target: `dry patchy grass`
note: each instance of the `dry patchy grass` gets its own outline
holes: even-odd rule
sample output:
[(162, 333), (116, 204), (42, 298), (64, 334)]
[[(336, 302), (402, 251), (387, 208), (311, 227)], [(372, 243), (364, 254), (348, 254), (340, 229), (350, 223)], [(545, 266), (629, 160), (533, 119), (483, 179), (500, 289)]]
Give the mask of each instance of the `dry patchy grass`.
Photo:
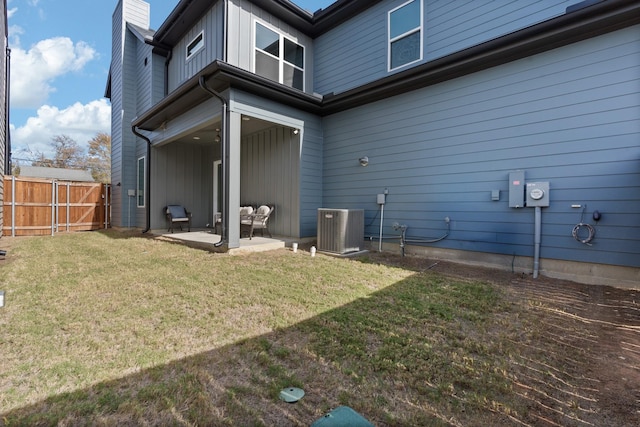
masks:
[[(524, 298), (517, 282), (515, 289), (487, 280), (425, 269), (429, 261), (408, 263), (375, 255), (355, 260), (280, 251), (239, 256), (214, 254), (134, 234), (110, 231), (13, 240), (8, 260), (0, 269), (7, 305), (1, 309), (0, 423), (11, 425), (308, 425), (334, 406), (349, 405), (377, 425), (538, 425), (542, 419), (565, 425), (603, 425), (597, 421), (621, 421), (598, 409), (591, 375), (579, 378), (575, 373), (592, 361), (580, 344), (598, 339), (579, 322), (562, 315), (562, 330), (557, 330), (551, 302)], [(277, 399), (280, 389), (291, 386), (303, 388), (307, 395), (296, 404), (288, 404)]]

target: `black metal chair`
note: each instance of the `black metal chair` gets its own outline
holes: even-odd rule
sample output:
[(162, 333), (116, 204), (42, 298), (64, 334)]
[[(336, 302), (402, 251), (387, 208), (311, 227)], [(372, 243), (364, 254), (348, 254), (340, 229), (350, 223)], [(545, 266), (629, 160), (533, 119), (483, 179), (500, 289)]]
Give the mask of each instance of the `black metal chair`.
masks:
[(173, 234), (174, 224), (178, 224), (178, 225), (182, 231), (182, 226), (185, 222), (190, 233), (190, 229), (192, 214), (188, 211), (181, 205), (168, 205), (165, 209), (165, 213), (169, 225), (168, 230)]

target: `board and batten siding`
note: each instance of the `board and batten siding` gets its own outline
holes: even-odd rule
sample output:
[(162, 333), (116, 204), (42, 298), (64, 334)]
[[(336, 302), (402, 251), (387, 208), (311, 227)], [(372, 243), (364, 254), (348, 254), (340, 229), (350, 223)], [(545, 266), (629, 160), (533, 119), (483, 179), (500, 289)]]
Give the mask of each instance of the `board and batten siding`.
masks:
[[(576, 0), (543, 0), (534, 2), (518, 0), (499, 1), (491, 0), (423, 0), (423, 60), (411, 66), (436, 59), (563, 14), (567, 6), (579, 2)], [(388, 12), (406, 2), (406, 0), (394, 0), (381, 2), (323, 35), (315, 39), (314, 78), (315, 91), (322, 94), (343, 92), (389, 75), (387, 60), (388, 27)]]
[(152, 46), (147, 44), (142, 40), (138, 39), (136, 46), (136, 56), (135, 60), (136, 74), (136, 111), (141, 113), (150, 108), (153, 104), (152, 94), (154, 82), (152, 68)]
[[(218, 1), (204, 14), (173, 48), (172, 58), (169, 64), (168, 76), (169, 74), (168, 89), (169, 93), (217, 59), (223, 60), (223, 24), (224, 20), (223, 11), (223, 2)], [(202, 49), (195, 53), (188, 59), (186, 56), (188, 46), (201, 32), (203, 33), (204, 45)]]
[[(282, 203), (291, 203), (291, 206), (276, 206), (276, 221), (282, 225), (282, 231), (291, 230), (291, 237), (310, 237), (316, 235), (317, 208), (322, 207), (322, 150), (323, 138), (322, 119), (312, 114), (301, 111), (291, 107), (238, 90), (232, 90), (230, 107), (233, 111), (274, 123), (274, 127), (283, 127), (282, 142), (288, 141), (288, 145), (272, 146), (277, 148), (282, 147), (282, 152), (276, 154), (271, 165), (269, 157), (260, 158), (260, 148), (256, 152), (255, 147), (260, 145), (260, 135), (252, 148), (248, 145), (242, 145), (241, 160), (248, 167), (254, 167), (260, 161), (264, 163), (263, 167), (270, 179), (277, 180), (288, 174), (287, 178), (289, 195), (285, 196), (282, 191), (274, 196), (282, 197)], [(274, 203), (255, 194), (256, 200), (248, 200), (248, 196), (241, 192), (242, 202), (261, 203)], [(290, 163), (284, 171), (274, 169), (285, 167), (286, 162), (285, 155)], [(299, 129), (300, 133), (296, 136), (291, 135), (292, 129)], [(279, 133), (269, 133), (270, 140), (279, 136)], [(241, 185), (248, 183), (242, 174)], [(249, 153), (253, 153), (248, 157), (242, 158)], [(285, 139), (285, 132), (289, 133)], [(244, 172), (249, 173), (247, 168)]]
[(151, 173), (151, 190), (152, 194), (151, 219), (151, 228), (161, 229), (167, 226), (166, 218), (162, 209), (169, 204), (180, 204), (193, 213), (192, 228), (203, 228), (208, 224), (212, 224), (213, 218), (212, 205), (213, 183), (213, 168), (214, 150), (219, 153), (219, 147), (214, 148), (212, 141), (207, 143), (173, 143), (153, 148), (152, 152)]
[(245, 0), (229, 0), (228, 43), (227, 62), (242, 69), (252, 72), (254, 71), (255, 24), (256, 20), (304, 47), (305, 92), (310, 93), (314, 92), (313, 83), (313, 40), (293, 27), (274, 17), (249, 1)]
[[(527, 182), (546, 181), (550, 182), (550, 206), (542, 209), (541, 258), (640, 267), (640, 79), (640, 26), (634, 26), (487, 70), (330, 116), (325, 118), (324, 183), (323, 203), (324, 207), (365, 209), (366, 234), (377, 236), (380, 218), (375, 195), (389, 189), (384, 215), (385, 236), (398, 235), (390, 226), (395, 222), (408, 225), (407, 238), (431, 239), (443, 236), (446, 230), (445, 217), (451, 218), (451, 234), (433, 247), (518, 256), (532, 256), (534, 243), (534, 208), (508, 208), (509, 171), (525, 170)], [(572, 237), (572, 228), (582, 221), (594, 225), (596, 234), (591, 246), (579, 242)], [(368, 167), (359, 166), (357, 159), (365, 154), (370, 158)], [(603, 215), (598, 224), (590, 218), (596, 209)], [(491, 190), (500, 190), (500, 201), (491, 201)]]
[(136, 139), (131, 131), (131, 122), (137, 114), (137, 77), (138, 39), (127, 27), (126, 23), (131, 23), (142, 28), (149, 28), (149, 4), (139, 0), (120, 0), (117, 5), (112, 16), (111, 96), (112, 116), (111, 132), (112, 144), (111, 160), (112, 164), (112, 225), (117, 226), (127, 226), (129, 218), (135, 218), (134, 208), (130, 208), (127, 190), (135, 188), (136, 168)]
[(135, 227), (143, 226), (140, 220), (145, 221), (144, 212), (138, 212), (144, 209), (137, 209), (136, 199), (128, 196), (128, 189), (137, 189), (137, 162), (140, 140), (131, 132), (131, 124), (138, 114), (138, 55), (140, 40), (130, 32), (127, 32), (124, 47), (123, 57), (122, 102), (121, 124), (122, 128), (121, 140), (122, 170), (119, 179), (121, 183), (121, 192), (119, 198), (123, 208), (122, 221), (120, 225), (124, 225), (125, 215), (127, 220), (126, 224)]
[(243, 137), (241, 143), (241, 162), (240, 166), (241, 186), (241, 205), (250, 205), (256, 207), (265, 204), (276, 207), (269, 220), (269, 230), (273, 235), (298, 236), (299, 232), (297, 217), (299, 202), (299, 171), (300, 163), (298, 135), (294, 135), (289, 127), (275, 126)]

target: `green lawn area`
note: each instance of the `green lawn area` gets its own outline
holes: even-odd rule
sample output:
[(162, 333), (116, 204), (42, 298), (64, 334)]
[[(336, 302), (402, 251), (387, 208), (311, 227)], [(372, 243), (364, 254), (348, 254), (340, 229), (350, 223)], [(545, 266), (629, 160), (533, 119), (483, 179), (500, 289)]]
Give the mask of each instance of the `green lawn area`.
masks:
[[(381, 264), (372, 256), (348, 259), (283, 250), (245, 255), (215, 254), (139, 234), (110, 231), (12, 239), (7, 259), (0, 266), (1, 289), (5, 291), (5, 306), (0, 309), (0, 425), (308, 425), (332, 408), (347, 404), (376, 425), (508, 425), (527, 418), (527, 401), (514, 392), (513, 360), (517, 341), (535, 333), (535, 319), (529, 318), (525, 307), (509, 301), (500, 287), (490, 283), (447, 277), (433, 272)], [(290, 386), (302, 388), (307, 394), (294, 405), (279, 400), (279, 391)]]

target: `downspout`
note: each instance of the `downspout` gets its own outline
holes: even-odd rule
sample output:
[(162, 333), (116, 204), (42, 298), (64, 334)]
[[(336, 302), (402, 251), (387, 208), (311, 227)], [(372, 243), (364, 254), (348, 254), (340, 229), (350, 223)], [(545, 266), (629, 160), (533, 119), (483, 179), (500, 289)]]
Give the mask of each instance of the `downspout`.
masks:
[(228, 225), (229, 221), (228, 208), (229, 199), (228, 188), (228, 181), (229, 171), (227, 155), (229, 146), (228, 123), (228, 100), (220, 94), (206, 85), (205, 77), (200, 75), (199, 82), (200, 86), (204, 91), (220, 100), (222, 105), (221, 128), (221, 145), (222, 179), (222, 188), (223, 192), (222, 203), (222, 230), (220, 240), (213, 245), (220, 248), (228, 239)]
[[(220, 94), (207, 86), (204, 76), (200, 76), (199, 80), (199, 84), (203, 90), (220, 100), (222, 105), (221, 130), (221, 162), (223, 171), (222, 176), (222, 188), (223, 192), (222, 203), (222, 224), (221, 237), (219, 241), (214, 243), (214, 247), (219, 247), (228, 241), (228, 223), (229, 219), (225, 212), (227, 212), (227, 207), (229, 203), (228, 186), (228, 165), (227, 156), (229, 144), (228, 127), (228, 100)], [(227, 37), (228, 15), (228, 0), (223, 0), (223, 15), (222, 32), (223, 36), (222, 49), (222, 61), (226, 63), (227, 59), (228, 35)]]
[(132, 131), (134, 134), (147, 142), (147, 154), (146, 177), (145, 199), (146, 213), (146, 228), (142, 232), (143, 234), (148, 232), (150, 229), (150, 202), (151, 172), (151, 139), (137, 131), (136, 126), (132, 126)]
[(164, 83), (164, 95), (165, 97), (168, 93), (169, 89), (169, 65), (172, 59), (173, 54), (173, 50), (169, 50), (164, 64), (165, 68)]

